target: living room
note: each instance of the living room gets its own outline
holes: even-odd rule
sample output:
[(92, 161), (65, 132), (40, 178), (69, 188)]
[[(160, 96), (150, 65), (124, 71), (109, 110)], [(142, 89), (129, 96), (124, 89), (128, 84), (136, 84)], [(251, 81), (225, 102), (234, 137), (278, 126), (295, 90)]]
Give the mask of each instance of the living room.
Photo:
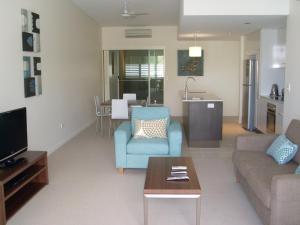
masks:
[[(234, 149), (236, 135), (246, 133), (237, 122), (241, 117), (240, 91), (241, 85), (241, 36), (230, 30), (226, 31), (226, 37), (212, 38), (201, 36), (199, 30), (193, 30), (188, 38), (179, 37), (178, 21), (182, 13), (215, 17), (219, 14), (232, 15), (248, 15), (257, 16), (278, 15), (286, 17), (286, 34), (287, 56), (285, 75), (285, 86), (286, 90), (284, 102), (283, 131), (285, 131), (292, 119), (300, 119), (298, 99), (300, 95), (299, 80), (297, 67), (299, 55), (299, 25), (300, 3), (296, 0), (274, 2), (269, 0), (247, 2), (231, 1), (225, 5), (217, 0), (208, 2), (191, 0), (179, 2), (168, 10), (178, 9), (174, 23), (155, 24), (145, 27), (152, 30), (152, 38), (137, 38), (125, 39), (124, 32), (127, 23), (143, 24), (136, 18), (125, 19), (120, 16), (124, 1), (99, 1), (98, 5), (110, 8), (110, 4), (117, 5), (116, 17), (123, 22), (118, 26), (110, 26), (111, 21), (98, 22), (87, 13), (83, 6), (79, 7), (80, 1), (58, 0), (25, 0), (1, 1), (0, 11), (2, 31), (0, 38), (1, 48), (0, 85), (0, 113), (26, 107), (27, 115), (28, 150), (47, 151), (49, 167), (49, 183), (18, 211), (7, 223), (11, 225), (82, 224), (143, 224), (143, 187), (146, 173), (144, 169), (126, 169), (124, 174), (120, 175), (115, 167), (114, 140), (110, 135), (95, 132), (95, 109), (93, 96), (98, 95), (104, 98), (105, 92), (102, 51), (110, 50), (141, 49), (163, 49), (165, 58), (164, 93), (164, 106), (168, 107), (172, 116), (180, 120), (183, 114), (182, 105), (182, 94), (186, 77), (177, 75), (177, 50), (184, 50), (195, 44), (194, 35), (199, 32), (196, 42), (203, 48), (205, 58), (204, 65), (204, 76), (195, 76), (196, 82), (188, 83), (191, 90), (204, 90), (214, 94), (223, 100), (224, 132), (221, 148), (209, 149), (189, 148), (185, 140), (182, 149), (183, 155), (192, 157), (199, 180), (203, 189), (203, 195), (200, 220), (202, 224), (263, 224), (248, 200), (242, 189), (235, 179), (231, 157)], [(40, 53), (32, 56), (41, 56), (42, 95), (24, 98), (23, 58), (22, 43), (22, 25), (21, 8), (40, 14)], [(188, 200), (160, 199), (151, 201), (149, 207), (149, 224), (194, 224), (195, 210), (194, 202)], [(162, 13), (168, 14), (167, 4), (175, 4), (167, 1), (160, 6)], [(129, 1), (129, 6), (138, 7), (138, 1)], [(140, 8), (140, 12), (147, 12), (147, 8)], [(250, 35), (246, 30), (242, 36)], [(217, 9), (214, 5), (224, 5)], [(242, 23), (247, 22), (236, 17)], [(185, 12), (178, 12), (184, 7)], [(249, 29), (253, 32), (251, 24)]]

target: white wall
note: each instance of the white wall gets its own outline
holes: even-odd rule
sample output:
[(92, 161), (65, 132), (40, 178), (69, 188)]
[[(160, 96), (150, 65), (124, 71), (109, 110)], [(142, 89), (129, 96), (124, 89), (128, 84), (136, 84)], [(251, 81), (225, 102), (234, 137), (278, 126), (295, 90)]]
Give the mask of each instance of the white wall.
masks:
[[(177, 49), (188, 49), (189, 46), (194, 44), (193, 42), (181, 41), (177, 41), (177, 27), (152, 27), (153, 31), (153, 35), (152, 38), (141, 38), (129, 39), (124, 37), (124, 28), (120, 27), (102, 27), (102, 46), (104, 50), (125, 49), (160, 48), (165, 48), (166, 77), (165, 82), (165, 105), (169, 106), (173, 115), (178, 116), (182, 115), (182, 104), (180, 98), (179, 92), (184, 89), (185, 77), (181, 77), (177, 76)], [(204, 61), (204, 77), (196, 77), (197, 83), (190, 82), (191, 89), (206, 90), (217, 95), (224, 100), (224, 116), (238, 116), (239, 110), (239, 41), (206, 41), (204, 42), (199, 42), (204, 49), (205, 58)]]
[(289, 0), (250, 0), (252, 1), (246, 0), (209, 0), (211, 1), (203, 0), (184, 0), (184, 9), (183, 11), (184, 15), (287, 15), (289, 12)]
[(284, 89), (285, 75), (285, 68), (272, 68), (273, 64), (273, 47), (279, 44), (281, 45), (285, 45), (284, 40), (278, 40), (282, 35), (282, 33), (286, 34), (286, 30), (266, 29), (261, 30), (260, 56), (261, 60), (260, 69), (260, 87), (259, 94), (265, 96), (269, 95), (271, 90), (272, 84), (277, 84), (279, 88), (279, 93), (283, 87)]
[(290, 94), (287, 90), (286, 93), (284, 111), (284, 127), (286, 128), (292, 119), (300, 119), (300, 106), (299, 102), (300, 96), (300, 74), (299, 70), (300, 58), (300, 46), (299, 42), (300, 38), (300, 2), (295, 0), (290, 0), (290, 7), (291, 11), (287, 21), (287, 66), (285, 82), (286, 88), (290, 85), (291, 89)]
[[(1, 28), (0, 43), (0, 112), (26, 106), (27, 110), (29, 144), (29, 148), (35, 150), (46, 150), (50, 152), (54, 150), (67, 140), (94, 121), (94, 109), (92, 96), (100, 93), (100, 89), (99, 30), (98, 25), (68, 0), (8, 0), (0, 2), (0, 24)], [(22, 50), (21, 41), (21, 7), (30, 10), (40, 13), (42, 74), (43, 95), (24, 99)], [(60, 130), (59, 123), (64, 123), (64, 128)]]
[(260, 52), (260, 31), (258, 31), (250, 33), (245, 36), (246, 40), (245, 41), (245, 51), (244, 53), (246, 58), (251, 55), (255, 55), (259, 56)]

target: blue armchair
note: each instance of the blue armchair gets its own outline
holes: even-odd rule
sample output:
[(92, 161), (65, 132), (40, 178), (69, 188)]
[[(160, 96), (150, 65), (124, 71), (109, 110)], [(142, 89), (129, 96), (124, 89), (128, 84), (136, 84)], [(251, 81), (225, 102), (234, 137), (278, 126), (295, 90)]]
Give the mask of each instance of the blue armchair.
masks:
[[(151, 156), (181, 156), (182, 134), (181, 124), (173, 120), (171, 120), (169, 110), (167, 107), (138, 107), (133, 109), (131, 119), (131, 121), (127, 121), (122, 123), (117, 129), (114, 134), (115, 151), (116, 161), (116, 169), (117, 167), (122, 174), (124, 168), (147, 168), (148, 162), (148, 158)], [(147, 120), (162, 119), (163, 118), (168, 118), (167, 133), (167, 138), (132, 138), (134, 131), (135, 120), (138, 119)]]

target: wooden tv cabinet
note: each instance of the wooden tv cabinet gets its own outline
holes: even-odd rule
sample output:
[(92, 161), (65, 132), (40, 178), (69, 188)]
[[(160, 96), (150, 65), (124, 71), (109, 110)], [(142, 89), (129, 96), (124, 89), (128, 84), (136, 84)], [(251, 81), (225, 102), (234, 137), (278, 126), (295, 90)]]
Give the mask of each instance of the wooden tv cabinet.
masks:
[(15, 158), (22, 157), (26, 159), (15, 166), (3, 169), (0, 169), (0, 225), (5, 225), (7, 220), (11, 218), (17, 211), (39, 191), (43, 187), (48, 184), (48, 175), (47, 156), (47, 152), (41, 151), (26, 151)]

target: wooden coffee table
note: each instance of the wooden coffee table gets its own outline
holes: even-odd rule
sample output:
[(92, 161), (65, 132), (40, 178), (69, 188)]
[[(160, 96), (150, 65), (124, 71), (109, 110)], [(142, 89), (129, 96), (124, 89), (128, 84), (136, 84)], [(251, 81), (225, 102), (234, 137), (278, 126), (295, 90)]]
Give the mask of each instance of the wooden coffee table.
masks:
[[(192, 159), (189, 157), (150, 157), (149, 159), (148, 166), (144, 188), (144, 224), (147, 225), (148, 223), (148, 199), (153, 198), (187, 198), (196, 199), (196, 224), (199, 225), (200, 223), (200, 204), (201, 188), (197, 176), (193, 163)], [(170, 174), (172, 166), (187, 166), (188, 175), (190, 179), (189, 181), (166, 181), (166, 179)]]

